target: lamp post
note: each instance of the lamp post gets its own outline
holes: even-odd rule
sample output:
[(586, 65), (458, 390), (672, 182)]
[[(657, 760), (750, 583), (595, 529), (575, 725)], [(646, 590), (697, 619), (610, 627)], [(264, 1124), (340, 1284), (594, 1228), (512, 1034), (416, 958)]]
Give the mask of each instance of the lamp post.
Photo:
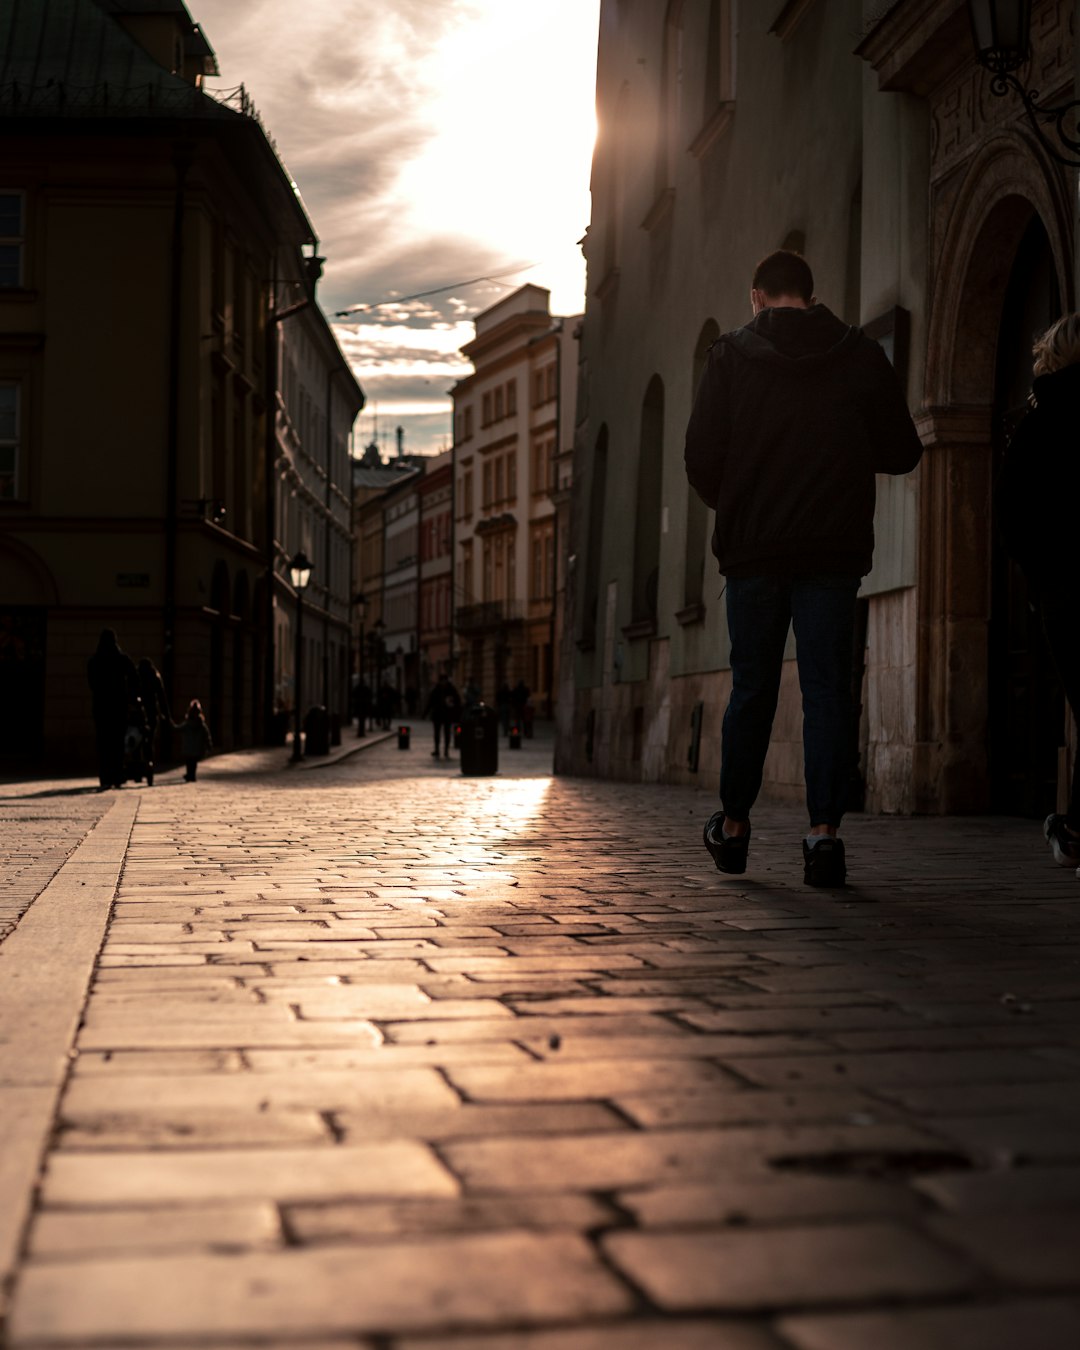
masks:
[[(967, 0), (976, 62), (991, 74), (990, 89), (993, 96), (1004, 96), (1011, 90), (1019, 95), (1033, 130), (1044, 150), (1060, 163), (1069, 167), (1080, 167), (1080, 99), (1055, 107), (1042, 106), (1039, 91), (1026, 89), (1014, 73), (1024, 65), (1030, 56), (1031, 0)], [(1040, 124), (1053, 124), (1057, 139), (1069, 153), (1063, 153), (1051, 140)]]
[(367, 709), (364, 693), (365, 685), (365, 633), (364, 624), (366, 613), (366, 596), (362, 592), (355, 595), (354, 602), (356, 606), (359, 623), (358, 680), (356, 692), (357, 719), (358, 723), (357, 738), (365, 737), (365, 725)]
[(382, 634), (385, 628), (384, 621), (380, 618), (375, 621), (368, 639), (371, 650), (373, 676), (372, 683), (372, 700), (377, 720), (381, 718), (380, 696), (382, 669)]
[(290, 578), (297, 598), (294, 670), (294, 696), (295, 710), (294, 735), (291, 759), (294, 763), (303, 757), (301, 733), (301, 716), (303, 661), (302, 636), (303, 608), (303, 596), (310, 580), (312, 565), (301, 549), (289, 563)]

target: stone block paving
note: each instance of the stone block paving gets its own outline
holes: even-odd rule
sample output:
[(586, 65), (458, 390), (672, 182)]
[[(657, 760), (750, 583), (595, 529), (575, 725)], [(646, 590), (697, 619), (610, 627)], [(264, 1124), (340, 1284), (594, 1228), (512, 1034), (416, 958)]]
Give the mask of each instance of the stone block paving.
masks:
[(97, 794), (91, 789), (43, 797), (6, 795), (13, 790), (0, 784), (0, 942), (9, 936), (32, 903), (47, 886), (77, 847), (103, 816), (110, 803), (104, 794)]
[(392, 1350), (1057, 1350), (1080, 1345), (1080, 880), (1051, 864), (1035, 821), (851, 819), (846, 827), (852, 886), (822, 893), (801, 884), (801, 812), (777, 805), (758, 810), (748, 875), (721, 878), (699, 843), (711, 792), (551, 778), (549, 745), (528, 742), (496, 778), (464, 779), (417, 739), (407, 755), (388, 742), (316, 773), (237, 773), (142, 794), (14, 1283), (5, 1333), (10, 1347)]

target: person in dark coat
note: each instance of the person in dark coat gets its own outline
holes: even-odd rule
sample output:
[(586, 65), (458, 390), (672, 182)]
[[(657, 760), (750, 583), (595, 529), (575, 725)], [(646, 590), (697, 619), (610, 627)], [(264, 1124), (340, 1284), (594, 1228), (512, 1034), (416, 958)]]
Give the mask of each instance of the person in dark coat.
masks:
[(788, 630), (794, 624), (804, 716), (804, 757), (810, 832), (803, 841), (804, 880), (811, 885), (843, 885), (847, 875), (844, 846), (838, 835), (854, 753), (851, 696), (852, 655), (856, 595), (872, 560), (876, 473), (905, 474), (917, 465), (922, 449), (900, 384), (882, 348), (815, 301), (811, 269), (800, 255), (782, 249), (761, 261), (751, 283), (752, 322), (719, 338), (710, 349), (685, 436), (685, 466), (690, 485), (716, 514), (712, 547), (726, 581), (727, 617), (731, 648), (732, 691), (723, 723), (720, 808), (706, 823), (703, 840), (720, 872), (742, 873), (747, 865), (751, 809), (759, 793), (778, 695)]
[(461, 715), (461, 697), (447, 674), (443, 671), (430, 692), (425, 706), (424, 715), (432, 720), (434, 732), (434, 747), (431, 755), (438, 759), (440, 752), (440, 736), (444, 747), (443, 753), (445, 758), (449, 759), (453, 728)]
[(509, 733), (512, 708), (512, 691), (507, 681), (503, 680), (496, 691), (495, 704), (501, 727), (504, 735)]
[(520, 678), (511, 692), (511, 703), (514, 719), (520, 730), (524, 726), (525, 711), (531, 694), (530, 688)]
[[(1076, 505), (1080, 492), (1080, 314), (1074, 312), (1058, 320), (1034, 343), (1034, 376), (1029, 410), (1010, 441), (995, 489), (995, 514), (1003, 545), (1024, 572), (1034, 604), (1038, 607), (1048, 642), (1072, 714), (1080, 719), (1080, 628), (1077, 615), (1076, 582), (1080, 553), (1077, 548)], [(1051, 813), (1044, 822), (1044, 834), (1058, 865), (1076, 867), (1080, 860), (1080, 758), (1075, 757), (1067, 813)]]
[(153, 784), (157, 731), (162, 721), (172, 724), (172, 718), (162, 677), (150, 658), (143, 658), (139, 663), (137, 672), (140, 697), (145, 721), (143, 756), (143, 768), (148, 786)]
[(98, 771), (100, 790), (121, 786), (124, 780), (125, 737), (128, 724), (129, 708), (139, 697), (138, 682), (134, 662), (121, 650), (114, 629), (102, 629), (95, 654), (89, 659), (87, 670), (92, 699), (92, 713), (95, 727)]
[(184, 722), (174, 724), (174, 728), (181, 733), (181, 749), (185, 764), (184, 782), (196, 782), (198, 763), (207, 755), (213, 744), (211, 734), (199, 700), (193, 698), (189, 705)]

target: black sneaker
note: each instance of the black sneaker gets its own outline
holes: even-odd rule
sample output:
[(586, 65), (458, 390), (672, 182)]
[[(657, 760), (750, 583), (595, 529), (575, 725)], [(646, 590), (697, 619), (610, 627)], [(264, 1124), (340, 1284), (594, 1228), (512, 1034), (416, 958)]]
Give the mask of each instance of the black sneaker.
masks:
[(806, 884), (819, 887), (841, 887), (845, 885), (846, 877), (845, 851), (843, 841), (837, 837), (825, 835), (812, 847), (803, 839), (804, 879)]
[(718, 810), (709, 819), (704, 828), (703, 840), (719, 871), (731, 874), (745, 873), (751, 832), (749, 825), (746, 833), (736, 838), (724, 836), (723, 829), (724, 813)]
[(1045, 820), (1043, 829), (1044, 835), (1051, 849), (1055, 862), (1062, 867), (1075, 867), (1080, 861), (1080, 841), (1067, 830), (1065, 815), (1051, 814)]

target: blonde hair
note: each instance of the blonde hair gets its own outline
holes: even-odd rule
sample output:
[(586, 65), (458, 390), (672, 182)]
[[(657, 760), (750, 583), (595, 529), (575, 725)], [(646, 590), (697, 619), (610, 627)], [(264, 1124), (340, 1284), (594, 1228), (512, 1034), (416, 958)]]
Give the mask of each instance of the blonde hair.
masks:
[(1075, 312), (1063, 316), (1036, 340), (1032, 349), (1035, 358), (1033, 373), (1036, 377), (1054, 372), (1073, 364), (1080, 363), (1080, 314)]

